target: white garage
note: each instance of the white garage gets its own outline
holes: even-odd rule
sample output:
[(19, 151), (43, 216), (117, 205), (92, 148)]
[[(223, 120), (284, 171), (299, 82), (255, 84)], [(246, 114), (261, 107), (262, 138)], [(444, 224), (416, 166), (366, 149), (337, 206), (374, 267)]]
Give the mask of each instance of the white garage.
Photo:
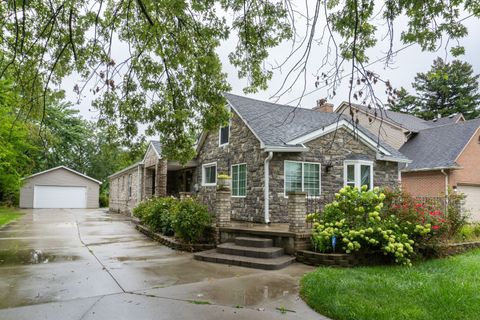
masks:
[(465, 201), (465, 205), (466, 209), (470, 211), (472, 221), (480, 222), (480, 186), (468, 185), (458, 185), (457, 188), (458, 192), (463, 193), (467, 196)]
[(64, 166), (59, 166), (24, 178), (24, 184), (20, 192), (20, 208), (99, 208), (99, 186), (101, 182)]

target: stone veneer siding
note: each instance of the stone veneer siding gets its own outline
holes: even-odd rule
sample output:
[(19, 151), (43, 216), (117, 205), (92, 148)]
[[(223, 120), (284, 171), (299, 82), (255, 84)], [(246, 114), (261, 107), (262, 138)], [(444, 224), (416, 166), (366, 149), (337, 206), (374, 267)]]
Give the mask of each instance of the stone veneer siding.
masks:
[(227, 173), (231, 176), (231, 166), (237, 164), (246, 163), (247, 169), (247, 188), (245, 197), (231, 197), (231, 204), (232, 213), (231, 218), (235, 220), (258, 221), (262, 221), (263, 213), (263, 182), (264, 178), (263, 163), (266, 155), (260, 148), (260, 143), (257, 139), (234, 111), (230, 121), (230, 129), (229, 144), (219, 147), (219, 131), (217, 130), (208, 133), (200, 150), (197, 158), (199, 164), (195, 174), (197, 183), (199, 187), (199, 196), (202, 201), (206, 203), (212, 213), (214, 212), (215, 195), (216, 187), (210, 187), (202, 186), (202, 164), (217, 162), (217, 175), (221, 173)]
[[(360, 159), (373, 161), (373, 167), (374, 173), (373, 182), (374, 186), (381, 186), (396, 187), (398, 184), (398, 166), (397, 162), (376, 161), (376, 151), (372, 149), (356, 138), (348, 131), (342, 128), (335, 133), (330, 133), (324, 136), (306, 143), (309, 151), (301, 153), (275, 153), (270, 164), (270, 213), (272, 221), (279, 222), (287, 222), (288, 215), (287, 210), (287, 199), (284, 194), (284, 160), (312, 162), (316, 162), (321, 164), (321, 193), (319, 201), (332, 199), (334, 194), (344, 185), (344, 160), (349, 159)], [(326, 163), (330, 163), (333, 166), (326, 172)], [(332, 144), (332, 139), (336, 140)]]
[[(335, 135), (331, 133), (307, 143), (310, 150), (302, 153), (275, 153), (270, 163), (270, 222), (288, 222), (287, 199), (284, 194), (284, 160), (315, 162), (321, 163), (321, 197), (328, 199), (343, 186), (343, 161), (348, 158), (357, 157), (374, 161), (374, 185), (394, 187), (398, 185), (398, 164), (394, 162), (375, 161), (376, 152), (357, 139), (349, 132), (344, 129), (339, 129)], [(246, 197), (240, 198), (232, 197), (232, 220), (263, 222), (264, 216), (264, 198), (263, 194), (264, 182), (264, 160), (267, 154), (260, 149), (260, 143), (235, 112), (233, 112), (230, 129), (230, 140), (228, 145), (219, 147), (219, 130), (208, 133), (198, 155), (199, 166), (196, 173), (196, 181), (199, 187), (199, 197), (209, 208), (213, 213), (215, 198), (215, 187), (206, 187), (201, 185), (202, 179), (202, 164), (217, 162), (217, 174), (225, 172), (229, 174), (231, 165), (242, 163), (247, 163), (247, 188)], [(330, 162), (333, 166), (328, 173), (324, 170), (326, 162)], [(335, 142), (331, 142), (335, 136)]]
[[(137, 205), (140, 200), (141, 195), (139, 191), (142, 189), (143, 183), (143, 166), (139, 164), (110, 178), (109, 189), (109, 211), (127, 214), (131, 214), (133, 208)], [(131, 174), (132, 192), (130, 198), (128, 194), (128, 179)]]

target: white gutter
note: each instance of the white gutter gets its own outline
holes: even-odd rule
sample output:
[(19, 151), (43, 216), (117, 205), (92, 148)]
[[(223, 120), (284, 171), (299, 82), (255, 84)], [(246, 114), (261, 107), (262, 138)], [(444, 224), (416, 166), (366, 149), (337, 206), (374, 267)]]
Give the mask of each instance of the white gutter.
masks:
[(269, 216), (269, 163), (273, 156), (273, 152), (270, 151), (264, 161), (264, 221), (266, 224), (270, 223)]
[(287, 147), (281, 146), (273, 146), (265, 145), (264, 147), (264, 151), (267, 152), (305, 152), (309, 150), (309, 148), (304, 146), (285, 146)]

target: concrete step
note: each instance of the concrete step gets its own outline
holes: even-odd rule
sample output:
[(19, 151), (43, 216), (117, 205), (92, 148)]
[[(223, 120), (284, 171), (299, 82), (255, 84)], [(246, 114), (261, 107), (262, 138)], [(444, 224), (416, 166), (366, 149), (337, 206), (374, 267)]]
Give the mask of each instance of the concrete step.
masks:
[(277, 247), (269, 247), (261, 248), (257, 247), (241, 246), (234, 244), (236, 243), (229, 242), (217, 245), (217, 252), (225, 254), (250, 257), (261, 258), (276, 258), (282, 256), (284, 253), (284, 249)]
[(195, 253), (193, 257), (197, 260), (209, 262), (240, 266), (245, 267), (268, 270), (276, 270), (281, 269), (287, 266), (292, 263), (295, 259), (295, 257), (284, 255), (280, 257), (268, 259), (250, 257), (240, 256), (220, 253), (215, 250), (211, 250)]
[(271, 239), (265, 238), (245, 237), (236, 237), (235, 240), (235, 244), (239, 246), (252, 247), (261, 248), (272, 247), (273, 245), (273, 240)]

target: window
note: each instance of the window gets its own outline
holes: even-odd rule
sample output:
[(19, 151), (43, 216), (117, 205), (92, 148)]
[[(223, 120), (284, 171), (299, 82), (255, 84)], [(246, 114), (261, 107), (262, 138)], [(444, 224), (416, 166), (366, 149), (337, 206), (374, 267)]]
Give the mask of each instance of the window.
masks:
[(320, 164), (318, 163), (301, 162), (289, 161), (284, 161), (284, 169), (285, 197), (290, 192), (306, 192), (308, 196), (320, 196)]
[(344, 162), (344, 184), (352, 187), (356, 187), (360, 188), (365, 184), (369, 190), (373, 188), (373, 161), (355, 160), (348, 160)]
[(209, 163), (211, 164), (206, 164), (202, 165), (202, 185), (205, 186), (214, 186), (216, 185), (216, 181), (217, 171), (216, 163)]
[(219, 129), (219, 146), (222, 146), (228, 144), (229, 142), (230, 125), (228, 125)]
[(246, 168), (246, 164), (239, 164), (235, 165), (232, 165), (232, 196), (237, 197), (245, 197), (246, 195), (246, 179), (247, 173)]
[(131, 198), (132, 194), (132, 176), (131, 173), (128, 177), (128, 182), (127, 186), (128, 190), (128, 197)]

